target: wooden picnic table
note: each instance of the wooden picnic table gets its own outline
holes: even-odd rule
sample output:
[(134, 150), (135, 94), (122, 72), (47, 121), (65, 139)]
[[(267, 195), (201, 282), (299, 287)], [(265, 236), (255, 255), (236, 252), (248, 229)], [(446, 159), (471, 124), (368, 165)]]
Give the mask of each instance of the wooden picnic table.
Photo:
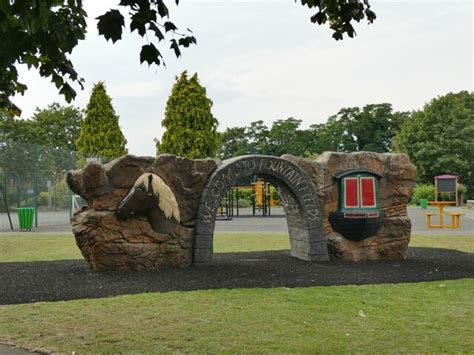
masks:
[(460, 217), (465, 214), (461, 213), (451, 213), (447, 214), (450, 215), (452, 220), (450, 225), (445, 225), (443, 222), (443, 209), (450, 205), (456, 204), (456, 201), (429, 201), (429, 204), (438, 208), (439, 210), (439, 225), (433, 225), (431, 218), (437, 214), (433, 213), (426, 213), (427, 219), (427, 228), (449, 228), (456, 229), (460, 227)]

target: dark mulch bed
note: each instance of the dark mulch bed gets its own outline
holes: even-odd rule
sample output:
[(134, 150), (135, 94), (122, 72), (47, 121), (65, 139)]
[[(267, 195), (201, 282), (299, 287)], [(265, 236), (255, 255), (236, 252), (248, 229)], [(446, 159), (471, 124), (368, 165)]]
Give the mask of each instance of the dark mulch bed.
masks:
[(155, 271), (125, 272), (110, 272), (98, 273), (91, 271), (87, 263), (82, 260), (12, 263), (0, 263), (0, 304), (10, 304), (106, 297), (118, 295), (162, 291), (183, 291), (225, 288), (255, 288), (327, 286), (332, 285), (353, 285), (413, 282), (467, 278), (474, 278), (474, 254), (452, 250), (428, 248), (410, 248), (407, 260), (398, 262), (378, 262), (350, 263), (338, 261), (320, 262), (306, 262), (290, 257), (288, 251), (274, 251), (264, 252), (215, 254), (213, 264), (180, 269), (170, 269)]

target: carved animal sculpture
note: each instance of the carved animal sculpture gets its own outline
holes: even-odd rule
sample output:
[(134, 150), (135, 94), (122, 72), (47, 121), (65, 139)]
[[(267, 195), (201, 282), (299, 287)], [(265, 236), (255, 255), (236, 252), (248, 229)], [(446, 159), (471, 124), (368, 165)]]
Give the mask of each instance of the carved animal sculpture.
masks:
[(180, 213), (178, 204), (175, 195), (169, 186), (158, 175), (151, 173), (144, 173), (137, 179), (132, 188), (125, 198), (120, 202), (116, 210), (117, 217), (121, 219), (126, 219), (136, 216), (145, 215), (154, 231), (158, 233), (170, 234), (180, 222)]

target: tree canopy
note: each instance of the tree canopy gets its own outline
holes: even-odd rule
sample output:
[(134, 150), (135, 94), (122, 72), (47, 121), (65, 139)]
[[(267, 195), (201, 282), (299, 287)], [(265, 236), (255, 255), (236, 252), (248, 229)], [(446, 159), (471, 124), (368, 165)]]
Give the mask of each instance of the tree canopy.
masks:
[(16, 119), (5, 112), (0, 111), (0, 141), (14, 141), (20, 143), (36, 144), (45, 146), (51, 148), (60, 148), (73, 151), (77, 150), (76, 141), (79, 136), (83, 117), (83, 111), (73, 106), (62, 106), (57, 103), (54, 103), (43, 109), (37, 108), (32, 117), (27, 120)]
[(119, 126), (119, 118), (116, 114), (111, 102), (111, 98), (107, 94), (104, 82), (98, 82), (93, 89), (86, 110), (86, 116), (82, 123), (80, 134), (76, 143), (79, 151), (85, 155), (102, 157), (106, 158), (119, 157), (127, 153), (126, 144), (127, 142)]
[(219, 135), (217, 131), (218, 122), (211, 112), (212, 102), (206, 95), (206, 89), (199, 82), (197, 74), (195, 74), (189, 79), (185, 70), (177, 80), (173, 87), (172, 92), (167, 102), (165, 113), (165, 117), (162, 121), (162, 126), (166, 128), (161, 143), (157, 142), (157, 153), (169, 153), (193, 159), (200, 158), (215, 157), (218, 148), (219, 140)]
[[(16, 181), (18, 191), (31, 185), (35, 175), (37, 181), (44, 187), (48, 179), (54, 182), (61, 178), (67, 170), (75, 167), (75, 142), (79, 135), (83, 114), (82, 110), (71, 106), (65, 107), (55, 103), (44, 109), (37, 109), (31, 119), (25, 120), (17, 119), (6, 113), (0, 111), (0, 180), (5, 181), (11, 179)], [(19, 196), (14, 196), (15, 201), (19, 202)]]
[(293, 117), (276, 120), (269, 129), (262, 120), (253, 122), (247, 127), (238, 127), (228, 128), (221, 136), (222, 141), (218, 156), (224, 159), (244, 154), (265, 154), (279, 156), (285, 154), (291, 154), (299, 156), (310, 156), (327, 151), (342, 151), (346, 152), (361, 151), (387, 152), (392, 150), (392, 139), (398, 131), (401, 124), (410, 113), (393, 112), (391, 104), (383, 103), (366, 105), (362, 108), (354, 107), (341, 109), (337, 114), (329, 117), (326, 123), (312, 125), (307, 129), (300, 129), (302, 121)]
[(317, 152), (327, 151), (342, 151), (346, 152), (355, 151), (372, 151), (381, 153), (390, 151), (392, 147), (392, 139), (398, 131), (401, 123), (410, 114), (401, 112), (393, 112), (391, 104), (387, 103), (373, 104), (366, 105), (362, 108), (354, 107), (341, 109), (337, 114), (330, 117), (326, 124), (312, 127), (317, 137), (314, 150)]
[(474, 92), (462, 91), (458, 93), (450, 93), (436, 98), (427, 103), (422, 110), (414, 112), (411, 118), (405, 121), (400, 131), (395, 138), (394, 143), (397, 151), (408, 153), (412, 161), (418, 168), (417, 174), (420, 181), (433, 184), (433, 176), (442, 173), (454, 173), (460, 175), (463, 182), (472, 187), (474, 182)]
[[(71, 52), (85, 36), (87, 28), (86, 23), (87, 14), (84, 10), (82, 0), (0, 0), (0, 109), (5, 108), (17, 114), (22, 111), (11, 101), (11, 97), (18, 93), (23, 94), (28, 87), (23, 83), (19, 82), (17, 65), (22, 64), (38, 69), (40, 75), (51, 80), (68, 102), (75, 98), (76, 92), (71, 84), (75, 83), (83, 89), (83, 80), (76, 71), (70, 59)], [(180, 31), (170, 18), (169, 1), (161, 0), (120, 0), (118, 6), (97, 17), (97, 27), (100, 35), (114, 43), (121, 39), (127, 22), (130, 32), (137, 32), (147, 42), (141, 48), (139, 56), (141, 63), (164, 65), (163, 47), (159, 45), (166, 43), (178, 58), (181, 54), (181, 50), (197, 42), (191, 30)], [(328, 23), (336, 40), (341, 40), (345, 34), (352, 38), (355, 34), (353, 23), (366, 18), (371, 24), (377, 16), (370, 8), (369, 0), (300, 0), (301, 4), (316, 12), (309, 18), (312, 22), (321, 25)], [(178, 5), (180, 0), (173, 0)]]

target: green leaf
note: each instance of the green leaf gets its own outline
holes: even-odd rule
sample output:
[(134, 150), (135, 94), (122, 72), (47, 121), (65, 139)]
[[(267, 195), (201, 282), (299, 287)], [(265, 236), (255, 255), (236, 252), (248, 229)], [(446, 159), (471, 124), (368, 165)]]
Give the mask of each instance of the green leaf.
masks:
[(181, 53), (177, 42), (175, 39), (170, 40), (171, 43), (170, 48), (174, 50), (176, 57), (180, 57)]
[(190, 46), (190, 44), (196, 44), (196, 38), (193, 36), (189, 36), (181, 38), (178, 40), (178, 44), (186, 48)]
[(318, 12), (310, 18), (313, 23), (317, 23), (316, 22), (320, 25), (325, 23), (327, 19), (326, 15), (322, 12)]
[(167, 7), (164, 2), (165, 1), (159, 0), (157, 2), (157, 4), (158, 12), (161, 17), (164, 17), (169, 15), (169, 11)]
[(52, 81), (58, 89), (62, 86), (64, 85), (64, 81), (62, 77), (60, 75), (53, 73), (52, 76)]
[(103, 35), (107, 40), (111, 39), (113, 43), (121, 39), (122, 35), (122, 27), (124, 27), (124, 18), (118, 10), (111, 10), (95, 19), (99, 19), (97, 26), (100, 35)]
[(65, 97), (65, 99), (69, 104), (76, 96), (76, 92), (68, 83), (64, 83), (60, 91), (58, 92), (61, 94)]
[(131, 17), (130, 30), (132, 33), (134, 30), (138, 30), (138, 32), (142, 37), (145, 35), (146, 31), (145, 23), (139, 13), (138, 13), (136, 14), (135, 14)]
[(170, 31), (174, 31), (178, 29), (177, 28), (172, 22), (168, 21), (164, 23), (165, 30), (166, 32)]
[(32, 66), (36, 68), (38, 68), (40, 60), (29, 52), (28, 52), (24, 54), (23, 59), (23, 63), (28, 65), (28, 69), (31, 69)]
[(128, 6), (133, 7), (133, 6), (138, 4), (139, 1), (135, 0), (121, 0), (119, 4), (121, 6)]
[(158, 65), (160, 64), (160, 60), (159, 58), (161, 55), (157, 48), (152, 44), (154, 43), (149, 43), (151, 44), (143, 45), (140, 54), (140, 62), (142, 63), (146, 61), (150, 66), (152, 63), (156, 63)]
[(156, 24), (157, 23), (151, 22), (149, 25), (149, 30), (152, 30), (155, 34), (156, 36), (159, 40), (160, 41), (164, 39), (164, 35), (163, 34)]
[(369, 22), (372, 23), (373, 23), (373, 22), (376, 18), (376, 14), (371, 10), (370, 9), (366, 9), (365, 14), (366, 15)]

